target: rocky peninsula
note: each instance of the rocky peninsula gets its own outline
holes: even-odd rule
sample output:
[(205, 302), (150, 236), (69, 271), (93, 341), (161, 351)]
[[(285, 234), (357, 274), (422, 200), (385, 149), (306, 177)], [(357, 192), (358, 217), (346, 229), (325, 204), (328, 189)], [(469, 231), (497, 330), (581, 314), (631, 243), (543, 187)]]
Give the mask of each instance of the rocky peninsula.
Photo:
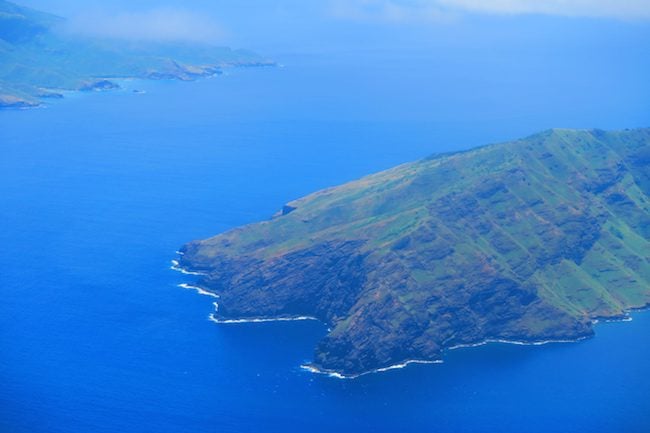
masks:
[(490, 145), (463, 152), (432, 156), (301, 198), (284, 206), (272, 219), (234, 229), (209, 239), (191, 242), (180, 248), (179, 267), (201, 275), (196, 285), (219, 296), (216, 319), (231, 320), (270, 318), (316, 317), (331, 329), (316, 348), (311, 369), (351, 376), (412, 361), (440, 361), (446, 349), (498, 341), (535, 344), (551, 341), (571, 341), (592, 336), (595, 319), (625, 317), (629, 309), (645, 307), (650, 301), (650, 129), (615, 131), (554, 129), (508, 143)]

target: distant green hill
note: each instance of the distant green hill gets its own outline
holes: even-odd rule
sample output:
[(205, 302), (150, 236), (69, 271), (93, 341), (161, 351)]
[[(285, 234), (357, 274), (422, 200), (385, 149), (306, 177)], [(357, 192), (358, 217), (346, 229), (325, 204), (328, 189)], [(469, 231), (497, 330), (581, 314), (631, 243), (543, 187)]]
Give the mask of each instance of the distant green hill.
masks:
[(189, 243), (182, 248), (180, 267), (207, 273), (197, 284), (220, 295), (216, 320), (313, 316), (327, 323), (331, 330), (315, 349), (314, 368), (352, 375), (412, 360), (440, 360), (445, 349), (495, 340), (530, 343), (583, 338), (592, 335), (592, 320), (624, 317), (628, 309), (644, 307), (650, 303), (650, 128), (611, 132), (596, 130), (551, 130), (520, 140), (413, 162), (336, 187), (321, 191), (287, 204), (273, 219), (232, 230), (213, 238)]
[(22, 107), (38, 105), (41, 99), (47, 97), (60, 97), (60, 90), (101, 90), (112, 86), (105, 80), (112, 78), (137, 78), (160, 79), (169, 78), (187, 80), (218, 73), (224, 68), (236, 66), (255, 66), (272, 64), (256, 54), (248, 51), (197, 44), (179, 43), (149, 43), (87, 38), (65, 34), (57, 29), (66, 21), (61, 18), (0, 0), (0, 107)]

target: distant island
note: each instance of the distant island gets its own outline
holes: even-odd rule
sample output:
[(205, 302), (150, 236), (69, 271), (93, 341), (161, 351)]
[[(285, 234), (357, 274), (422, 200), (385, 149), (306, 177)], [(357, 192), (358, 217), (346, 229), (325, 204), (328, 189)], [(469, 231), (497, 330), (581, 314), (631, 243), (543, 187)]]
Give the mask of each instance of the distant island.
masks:
[(120, 87), (114, 80), (123, 78), (164, 79), (190, 80), (221, 73), (226, 67), (267, 66), (275, 64), (252, 52), (202, 44), (141, 42), (84, 37), (59, 31), (66, 19), (18, 5), (8, 1), (0, 0), (0, 108), (22, 108), (38, 106), (47, 98), (62, 98), (64, 91), (81, 91), (108, 90)]
[(272, 219), (235, 229), (206, 240), (190, 242), (179, 250), (178, 269), (202, 275), (194, 286), (219, 298), (214, 321), (287, 320), (314, 317), (326, 323), (330, 330), (316, 348), (310, 369), (346, 378), (413, 362), (440, 362), (446, 350), (496, 341), (529, 344), (583, 339), (593, 334), (593, 323), (600, 319), (624, 319), (630, 310), (645, 307), (650, 303), (650, 129), (616, 131), (553, 129), (513, 142), (490, 145), (463, 152), (436, 155), (309, 195), (285, 205)]

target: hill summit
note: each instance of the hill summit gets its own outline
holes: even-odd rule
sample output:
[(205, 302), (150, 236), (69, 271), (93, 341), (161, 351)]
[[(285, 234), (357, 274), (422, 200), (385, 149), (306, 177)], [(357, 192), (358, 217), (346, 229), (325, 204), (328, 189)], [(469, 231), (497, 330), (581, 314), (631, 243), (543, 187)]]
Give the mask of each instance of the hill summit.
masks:
[(205, 274), (196, 284), (220, 296), (216, 320), (312, 316), (326, 322), (331, 329), (315, 349), (313, 369), (351, 376), (413, 360), (440, 361), (446, 349), (496, 340), (525, 343), (574, 340), (593, 335), (592, 322), (600, 318), (622, 318), (629, 309), (645, 307), (650, 301), (650, 129), (617, 131), (553, 129), (519, 140), (423, 159), (310, 195), (287, 204), (272, 219), (232, 230), (206, 240), (190, 242), (181, 249), (180, 267)]

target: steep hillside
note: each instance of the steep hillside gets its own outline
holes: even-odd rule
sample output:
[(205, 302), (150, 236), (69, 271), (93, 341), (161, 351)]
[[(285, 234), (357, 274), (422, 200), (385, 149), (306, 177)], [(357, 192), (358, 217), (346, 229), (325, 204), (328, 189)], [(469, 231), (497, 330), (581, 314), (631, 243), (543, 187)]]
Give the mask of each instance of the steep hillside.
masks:
[(331, 330), (316, 348), (313, 364), (318, 369), (353, 375), (411, 360), (440, 360), (445, 349), (495, 340), (532, 343), (553, 340), (574, 340), (592, 335), (593, 319), (623, 317), (628, 309), (645, 307), (650, 301), (650, 129), (607, 132), (596, 130), (550, 130), (524, 139), (431, 158), (407, 164), (333, 188), (323, 190), (285, 205), (271, 220), (238, 228), (206, 240), (191, 242), (181, 249), (180, 266), (207, 274), (196, 284), (220, 295), (216, 319), (240, 319), (314, 316), (329, 324)]

